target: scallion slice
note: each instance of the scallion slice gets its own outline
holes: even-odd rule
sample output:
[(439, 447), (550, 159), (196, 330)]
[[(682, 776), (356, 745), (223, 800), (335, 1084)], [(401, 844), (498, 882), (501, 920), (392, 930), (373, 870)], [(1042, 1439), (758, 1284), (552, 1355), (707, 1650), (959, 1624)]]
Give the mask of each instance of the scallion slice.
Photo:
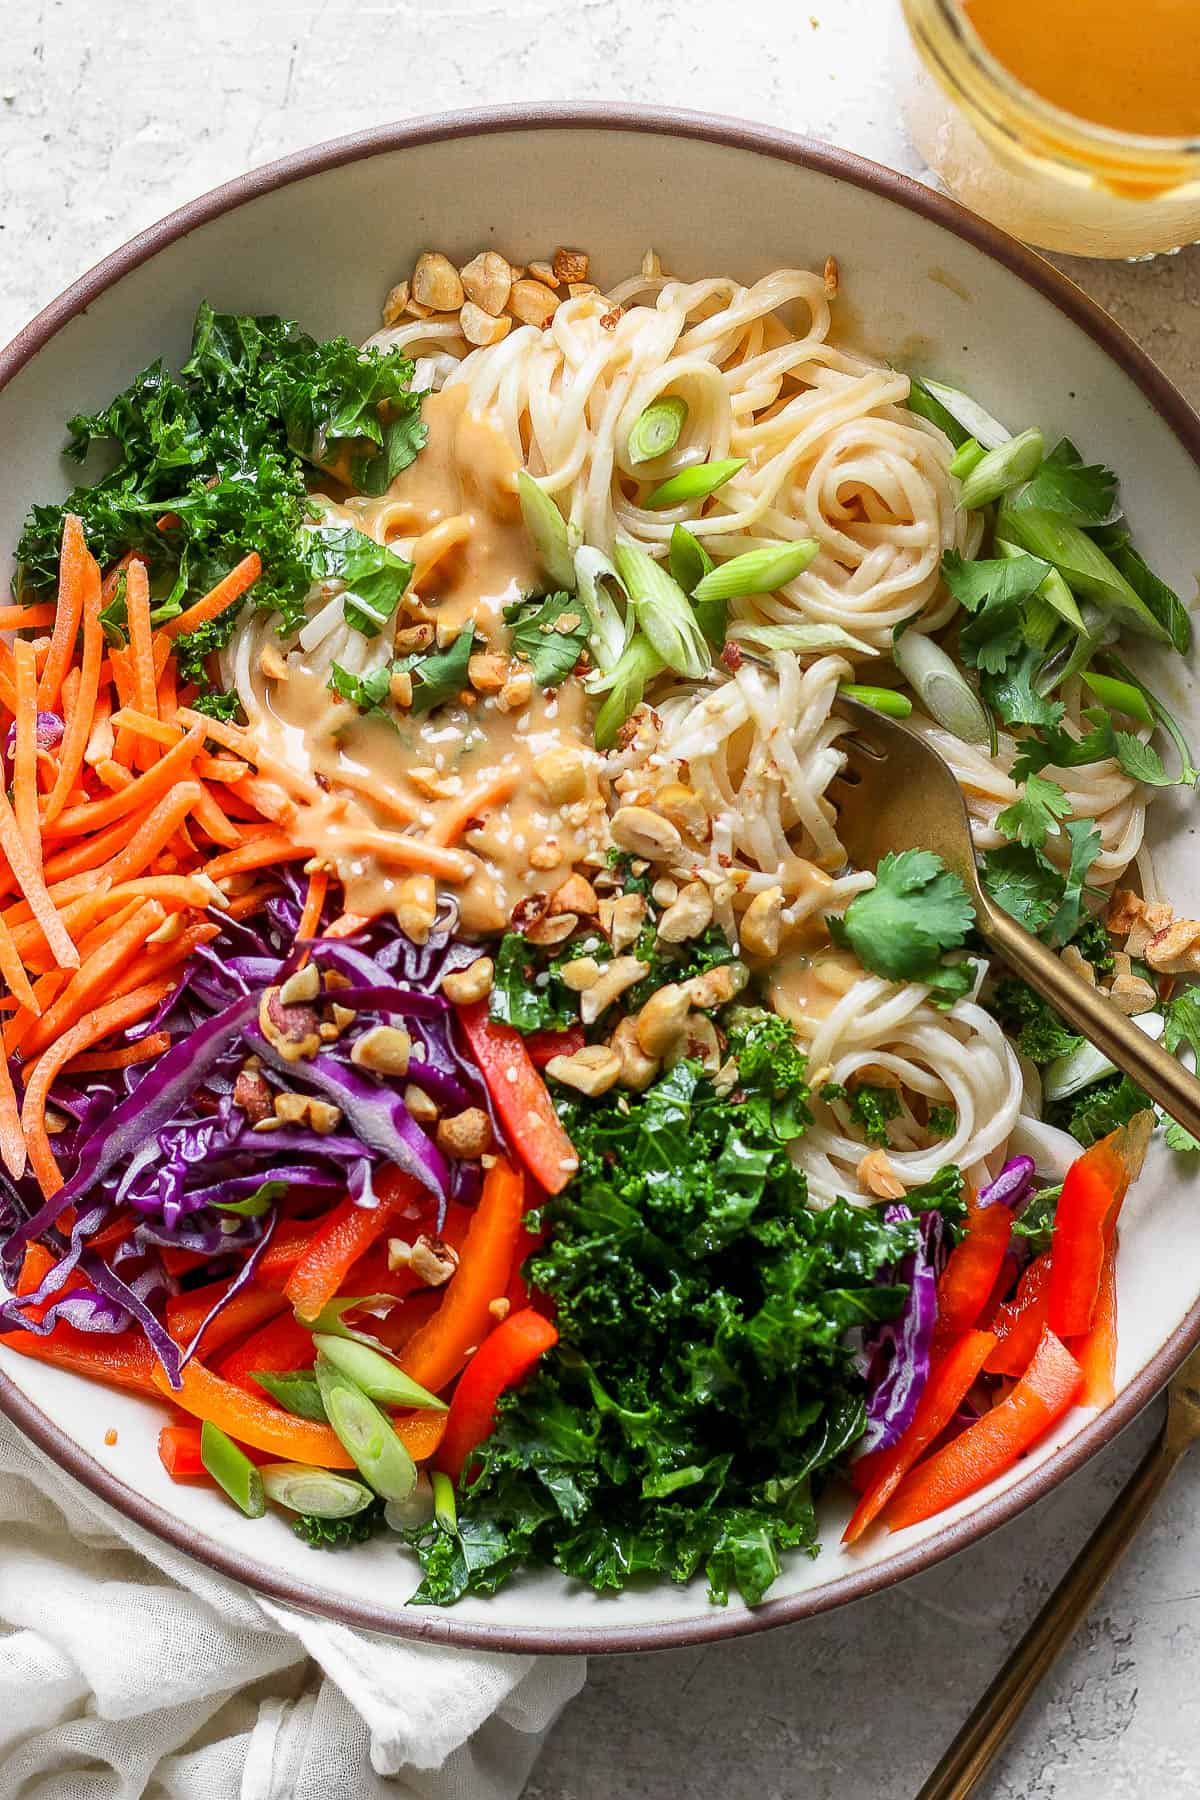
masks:
[[(585, 609), (589, 620), (588, 649), (596, 669), (606, 673), (616, 666), (634, 631), (634, 614), (618, 572), (608, 557), (594, 547), (583, 545), (575, 554), (577, 597)], [(621, 602), (614, 596), (613, 589), (617, 590)]]
[(673, 576), (685, 593), (691, 595), (697, 585), (715, 565), (712, 559), (694, 534), (678, 522), (673, 528), (669, 552), (669, 566)]
[(971, 396), (946, 384), (926, 378), (922, 384), (952, 418), (987, 450), (997, 448), (1010, 440), (1012, 433), (991, 415)]
[(738, 620), (731, 629), (731, 636), (741, 648), (749, 652), (772, 653), (779, 651), (792, 651), (801, 653), (846, 650), (870, 656), (879, 654), (873, 646), (857, 638), (836, 624), (815, 622), (800, 624), (774, 625)]
[(371, 1347), (343, 1337), (317, 1333), (313, 1339), (317, 1351), (370, 1398), (383, 1405), (446, 1412), (447, 1404), (407, 1376), (394, 1362)]
[(745, 466), (746, 459), (728, 458), (691, 466), (667, 480), (654, 490), (642, 503), (647, 509), (661, 510), (707, 498), (725, 484)]
[(893, 660), (933, 719), (965, 743), (988, 744), (991, 738), (988, 717), (982, 703), (958, 667), (944, 650), (926, 635), (910, 630), (893, 639)]
[(967, 478), (988, 453), (975, 437), (970, 437), (958, 448), (949, 466), (949, 473), (962, 482)]
[(858, 701), (887, 716), (899, 719), (909, 718), (913, 711), (912, 700), (896, 690), (874, 686), (849, 683), (839, 684), (838, 693)]
[(250, 1377), (281, 1406), (294, 1415), (316, 1422), (326, 1422), (326, 1416), (318, 1385), (314, 1376), (308, 1371), (281, 1372), (253, 1371)]
[(1162, 643), (1172, 643), (1170, 635), (1098, 544), (1080, 528), (1043, 509), (1002, 507), (997, 519), (997, 535), (1052, 564), (1074, 593), (1094, 600), (1102, 606), (1123, 613), (1132, 628)]
[(1087, 670), (1082, 677), (1083, 681), (1102, 704), (1111, 711), (1121, 713), (1150, 728), (1154, 727), (1155, 719), (1148, 703), (1140, 689), (1130, 683)]
[(771, 545), (739, 555), (717, 566), (704, 575), (693, 590), (692, 597), (696, 603), (727, 600), (746, 595), (772, 593), (791, 582), (809, 565), (819, 552), (820, 546), (815, 539), (799, 539), (793, 542)]
[(545, 573), (556, 588), (573, 591), (576, 584), (573, 549), (569, 529), (556, 503), (525, 470), (518, 474), (518, 492), (523, 518)]
[(434, 1518), (434, 1498), (430, 1477), (422, 1470), (411, 1495), (403, 1501), (389, 1501), (385, 1508), (385, 1521), (390, 1529), (400, 1534), (426, 1527)]
[(604, 692), (606, 696), (597, 713), (594, 726), (594, 737), (597, 748), (604, 750), (612, 747), (622, 724), (642, 701), (647, 684), (665, 669), (665, 663), (648, 639), (639, 632), (633, 637), (615, 668), (599, 682), (588, 679), (587, 685), (590, 692)]
[(434, 1515), (438, 1524), (444, 1531), (451, 1533), (457, 1531), (457, 1506), (454, 1486), (449, 1476), (439, 1471), (433, 1471), (432, 1480), (434, 1507)]
[(330, 1425), (368, 1484), (386, 1500), (404, 1501), (411, 1494), (417, 1479), (417, 1467), (386, 1415), (364, 1392), (321, 1354), (314, 1369)]
[(204, 1420), (201, 1430), (200, 1455), (204, 1467), (222, 1489), (248, 1518), (261, 1518), (266, 1511), (264, 1485), (259, 1470), (231, 1438), (209, 1420)]
[[(1072, 1051), (1050, 1063), (1042, 1073), (1043, 1096), (1046, 1101), (1055, 1101), (1066, 1098), (1116, 1071), (1116, 1066), (1092, 1043), (1085, 1041)], [(1151, 1038), (1157, 1041), (1166, 1027), (1163, 1015), (1152, 1009), (1135, 1016), (1135, 1023)]]
[(647, 553), (626, 540), (617, 540), (613, 553), (618, 572), (629, 594), (641, 630), (667, 666), (689, 679), (700, 679), (712, 666), (711, 651), (687, 596), (670, 574)]
[(1031, 428), (983, 456), (962, 483), (959, 505), (966, 510), (977, 510), (999, 498), (1006, 491), (1031, 477), (1044, 460), (1045, 442), (1040, 429)]
[(687, 402), (679, 396), (667, 395), (659, 398), (646, 407), (632, 428), (628, 442), (629, 460), (635, 464), (652, 461), (670, 451), (676, 444), (688, 415)]
[(291, 1511), (328, 1519), (338, 1519), (354, 1516), (369, 1506), (374, 1498), (370, 1488), (347, 1476), (314, 1466), (284, 1462), (265, 1465), (259, 1471), (267, 1496), (273, 1501)]

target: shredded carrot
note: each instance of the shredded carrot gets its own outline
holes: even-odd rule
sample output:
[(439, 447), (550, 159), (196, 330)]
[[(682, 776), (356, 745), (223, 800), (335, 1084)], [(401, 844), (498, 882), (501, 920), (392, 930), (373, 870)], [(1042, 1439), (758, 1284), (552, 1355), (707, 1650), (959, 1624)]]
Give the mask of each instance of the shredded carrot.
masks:
[(461, 883), (470, 879), (474, 866), (472, 858), (465, 853), (437, 845), (426, 838), (376, 830), (365, 829), (346, 834), (348, 847), (360, 854), (373, 854), (379, 859), (403, 867), (420, 869), (451, 882)]
[(106, 759), (96, 765), (95, 772), (98, 780), (111, 791), (118, 792), (130, 786), (135, 778), (132, 772), (123, 764), (113, 759)]
[(239, 895), (235, 899), (226, 901), (222, 904), (221, 909), (228, 917), (237, 920), (251, 915), (262, 908), (264, 901), (277, 891), (275, 885), (268, 882), (256, 886)]
[(329, 884), (328, 871), (319, 867), (310, 874), (305, 900), (296, 934), (298, 940), (312, 939), (316, 936), (324, 906)]
[[(148, 982), (156, 980), (185, 961), (199, 945), (208, 942), (218, 934), (219, 925), (208, 922), (187, 928), (168, 942), (153, 946), (142, 954), (116, 981), (114, 993), (120, 995)], [(255, 905), (262, 904), (260, 896)]]
[(509, 799), (520, 783), (520, 772), (515, 767), (499, 768), (439, 814), (429, 834), (431, 842), (441, 845), (453, 843), (469, 825), (472, 820), (481, 817), (485, 812)]
[(241, 759), (231, 755), (205, 753), (196, 758), (195, 773), (205, 780), (214, 780), (231, 785), (241, 782), (250, 772), (248, 765)]
[(41, 866), (41, 840), (38, 810), (37, 771), (37, 682), (35, 657), (32, 642), (18, 639), (13, 646), (13, 651), (17, 704), (13, 766), (14, 810), (25, 842), (33, 860)]
[(84, 754), (91, 731), (99, 682), (99, 673), (103, 652), (103, 631), (100, 622), (101, 601), (99, 568), (94, 559), (87, 554), (82, 576), (83, 652), (78, 693), (69, 709), (63, 738), (59, 748), (59, 769), (54, 788), (47, 800), (42, 815), (42, 832), (58, 818), (83, 765)]
[(10, 1175), (17, 1181), (24, 1174), (27, 1155), (20, 1114), (7, 1057), (0, 1052), (0, 1157)]
[(68, 1077), (129, 1067), (151, 1060), (167, 1051), (172, 1043), (168, 1032), (156, 1032), (148, 1035), (137, 1043), (127, 1047), (77, 1056), (63, 1070)]
[(120, 819), (108, 829), (58, 852), (48, 859), (45, 869), (47, 879), (57, 883), (97, 868), (105, 863), (132, 840), (139, 828), (138, 815)]
[(173, 724), (177, 710), (177, 673), (174, 660), (169, 657), (159, 678), (157, 692), (157, 708), (160, 719)]
[(31, 629), (54, 625), (57, 609), (53, 602), (27, 605), (16, 604), (0, 606), (0, 631)]
[(330, 924), (323, 935), (329, 938), (341, 939), (353, 936), (370, 924), (370, 917), (347, 911), (342, 914)]
[[(107, 878), (93, 878), (91, 890), (66, 902), (56, 899), (55, 904), (64, 927), (68, 931), (79, 949), (82, 935), (108, 907), (110, 883)], [(37, 919), (30, 919), (12, 929), (12, 942), (27, 968), (41, 974), (56, 966)]]
[(24, 1038), (40, 1017), (45, 1008), (53, 1002), (68, 978), (65, 972), (55, 969), (38, 978), (33, 987), (34, 1003), (32, 1008), (22, 1007), (8, 1020), (4, 1030), (4, 1051), (7, 1056), (13, 1056), (20, 1048)]
[(212, 860), (205, 868), (205, 872), (214, 882), (235, 874), (271, 866), (280, 862), (307, 859), (312, 852), (280, 834), (271, 833), (250, 841)]
[(105, 869), (115, 884), (130, 880), (142, 874), (156, 858), (173, 835), (200, 793), (199, 784), (189, 780), (181, 783), (166, 794), (143, 816), (135, 817), (122, 842), (114, 846), (115, 853)]
[(48, 944), (61, 968), (77, 968), (79, 963), (78, 953), (64, 927), (46, 889), (43, 873), (32, 860), (6, 794), (0, 788), (0, 852), (7, 856), (11, 871), (40, 924)]
[(37, 697), (38, 709), (47, 711), (56, 710), (63, 679), (72, 662), (84, 601), (85, 591), (94, 562), (88, 550), (81, 520), (77, 515), (68, 512), (64, 518), (60, 555), (58, 599), (50, 644), (42, 674)]
[(113, 757), (115, 740), (111, 722), (112, 712), (111, 685), (103, 682), (99, 688), (93, 715), (92, 727), (84, 754), (84, 763), (93, 767)]
[(359, 774), (351, 769), (339, 769), (338, 784), (369, 796), (379, 808), (404, 823), (411, 823), (420, 817), (420, 807), (392, 785), (378, 777), (374, 772)]
[(73, 836), (100, 829), (127, 813), (141, 809), (171, 789), (198, 753), (203, 741), (201, 730), (193, 730), (158, 762), (124, 790), (63, 812), (54, 822), (53, 836)]
[(157, 901), (135, 903), (136, 910), (118, 929), (112, 930), (107, 920), (101, 929), (103, 934), (101, 945), (90, 952), (59, 997), (28, 1034), (24, 1047), (28, 1055), (46, 1050), (55, 1038), (75, 1024), (133, 954), (144, 946), (146, 939), (165, 919), (165, 911)]
[(245, 836), (229, 818), (210, 788), (201, 783), (201, 793), (191, 809), (191, 815), (196, 823), (214, 843), (228, 849), (235, 849), (245, 841)]
[(41, 1059), (26, 1088), (20, 1116), (31, 1165), (44, 1195), (48, 1197), (61, 1188), (64, 1181), (51, 1147), (45, 1117), (47, 1098), (56, 1076), (67, 1063), (105, 1037), (129, 1026), (153, 1010), (173, 984), (161, 981), (136, 990), (110, 1002), (83, 1017), (55, 1043)]
[[(136, 558), (130, 563), (127, 574), (126, 603), (130, 656), (136, 705), (140, 713), (157, 722), (157, 693), (147, 571), (145, 563)], [(156, 752), (152, 742), (143, 734), (133, 748), (136, 767), (145, 770), (156, 760)]]
[(178, 726), (162, 721), (156, 716), (138, 708), (124, 706), (112, 716), (112, 723), (115, 728), (127, 730), (136, 736), (167, 747), (175, 746), (184, 735)]
[(172, 642), (180, 636), (191, 632), (221, 613), (241, 597), (256, 580), (261, 572), (261, 560), (257, 553), (252, 552), (241, 561), (207, 594), (182, 613), (162, 627), (162, 634)]
[(315, 783), (285, 762), (258, 746), (252, 734), (244, 728), (225, 721), (217, 720), (181, 707), (178, 714), (179, 722), (189, 728), (201, 727), (209, 739), (242, 756), (285, 790), (302, 799), (311, 800), (319, 797), (321, 791)]

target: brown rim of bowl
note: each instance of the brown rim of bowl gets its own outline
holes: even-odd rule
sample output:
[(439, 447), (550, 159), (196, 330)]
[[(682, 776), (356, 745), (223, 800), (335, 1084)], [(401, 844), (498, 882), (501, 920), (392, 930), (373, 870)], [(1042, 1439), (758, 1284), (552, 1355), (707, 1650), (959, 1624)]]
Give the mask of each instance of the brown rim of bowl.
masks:
[[(1161, 371), (1110, 316), (1036, 253), (940, 193), (855, 154), (773, 128), (699, 112), (622, 106), (560, 107), (523, 105), (461, 111), (372, 129), (300, 151), (214, 189), (146, 229), (87, 272), (44, 308), (0, 354), (0, 391), (57, 331), (125, 275), (197, 227), (275, 189), (373, 155), (440, 141), (518, 131), (587, 129), (635, 132), (693, 138), (790, 162), (868, 190), (962, 238), (1020, 277), (1084, 331), (1132, 379), (1200, 469), (1200, 419)], [(454, 1613), (379, 1607), (343, 1599), (204, 1539), (121, 1481), (62, 1433), (10, 1378), (0, 1372), (0, 1409), (58, 1466), (127, 1518), (215, 1571), (285, 1604), (361, 1629), (444, 1645), (528, 1654), (619, 1653), (678, 1647), (731, 1638), (804, 1619), (880, 1591), (971, 1545), (1050, 1492), (1114, 1438), (1152, 1399), (1200, 1339), (1200, 1303), (1109, 1408), (1052, 1457), (1011, 1488), (914, 1547), (811, 1591), (765, 1603), (753, 1610), (713, 1609), (697, 1619), (636, 1626), (510, 1629), (456, 1621)]]

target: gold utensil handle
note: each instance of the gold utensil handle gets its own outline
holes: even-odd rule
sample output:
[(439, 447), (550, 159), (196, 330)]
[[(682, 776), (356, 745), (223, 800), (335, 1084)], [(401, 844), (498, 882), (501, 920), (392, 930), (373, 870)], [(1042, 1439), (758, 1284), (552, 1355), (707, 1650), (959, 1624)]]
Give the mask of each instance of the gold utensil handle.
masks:
[(1133, 1020), (1119, 1011), (1102, 991), (1071, 972), (1057, 954), (1035, 938), (1001, 908), (986, 898), (977, 908), (978, 929), (993, 948), (1076, 1028), (1147, 1092), (1164, 1111), (1195, 1136), (1200, 1138), (1200, 1081), (1158, 1043), (1150, 1039)]
[(996, 1677), (917, 1796), (917, 1800), (965, 1800), (994, 1761), (1037, 1686), (1072, 1637), (1140, 1527), (1181, 1456), (1183, 1447), (1169, 1447), (1162, 1439), (1154, 1444)]

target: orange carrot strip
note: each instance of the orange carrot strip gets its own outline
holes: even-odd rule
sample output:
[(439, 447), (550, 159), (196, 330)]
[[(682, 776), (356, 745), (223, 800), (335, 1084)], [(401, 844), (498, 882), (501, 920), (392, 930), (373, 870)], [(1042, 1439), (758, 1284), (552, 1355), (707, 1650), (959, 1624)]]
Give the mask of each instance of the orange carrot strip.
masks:
[(203, 741), (201, 731), (194, 730), (148, 771), (137, 778), (129, 788), (64, 812), (54, 821), (53, 836), (73, 836), (101, 829), (129, 812), (139, 810), (169, 792), (200, 750)]
[(169, 1032), (152, 1033), (133, 1045), (117, 1050), (101, 1051), (76, 1057), (62, 1071), (70, 1078), (78, 1075), (130, 1067), (155, 1058), (170, 1048), (171, 1040)]
[(13, 768), (14, 811), (31, 857), (41, 867), (41, 842), (38, 808), (37, 774), (37, 681), (34, 649), (30, 640), (18, 639), (13, 646), (15, 684), (17, 703)]
[(245, 836), (227, 816), (210, 788), (201, 782), (201, 793), (191, 809), (191, 815), (197, 824), (213, 842), (227, 849), (234, 849), (245, 843)]
[(6, 923), (0, 922), (0, 969), (12, 995), (23, 1008), (28, 1008), (36, 1017), (40, 1008), (23, 963), (21, 954), (16, 945)]
[(136, 987), (159, 979), (185, 961), (200, 944), (208, 942), (217, 935), (220, 926), (209, 921), (186, 929), (168, 943), (154, 946), (139, 957), (115, 983), (114, 995), (122, 995)]
[(168, 723), (174, 723), (177, 710), (177, 673), (175, 663), (169, 656), (159, 678), (157, 690), (157, 708), (160, 719)]
[(404, 823), (411, 823), (420, 817), (420, 807), (389, 783), (380, 779), (375, 772), (360, 774), (348, 769), (338, 771), (338, 785), (368, 795), (379, 808)]
[(156, 900), (134, 905), (136, 909), (120, 928), (112, 932), (107, 922), (102, 928), (102, 942), (87, 957), (59, 997), (28, 1034), (24, 1048), (30, 1056), (44, 1050), (63, 1032), (75, 1025), (101, 991), (110, 985), (113, 977), (165, 918), (165, 911)]
[(490, 808), (502, 803), (512, 796), (521, 779), (520, 770), (510, 767), (497, 769), (488, 777), (458, 799), (453, 806), (440, 813), (429, 833), (430, 840), (439, 845), (449, 845), (460, 835), (472, 819), (479, 817)]
[[(110, 882), (106, 879), (93, 880), (92, 891), (65, 902), (55, 901), (61, 920), (78, 947), (81, 933), (87, 930), (104, 908), (109, 895)], [(12, 942), (27, 967), (40, 974), (55, 966), (37, 919), (31, 919), (12, 929)]]
[(186, 610), (161, 628), (161, 633), (170, 643), (182, 635), (190, 633), (222, 612), (242, 596), (257, 579), (261, 571), (261, 560), (257, 553), (252, 552), (241, 561), (208, 593)]
[(175, 746), (184, 735), (178, 726), (161, 721), (156, 714), (148, 713), (139, 707), (122, 706), (112, 717), (112, 724), (119, 729), (126, 729), (136, 736), (167, 747)]
[(0, 606), (0, 631), (30, 629), (51, 626), (55, 623), (57, 608), (53, 602), (27, 605), (16, 604)]
[(130, 786), (135, 778), (132, 772), (123, 764), (113, 759), (106, 759), (96, 765), (95, 772), (97, 777), (105, 787), (114, 792), (118, 792)]
[(363, 915), (347, 911), (332, 922), (323, 935), (329, 938), (340, 939), (352, 936), (369, 925), (371, 916)]
[(180, 707), (178, 715), (179, 722), (190, 729), (201, 727), (207, 738), (242, 756), (287, 791), (302, 799), (311, 800), (319, 797), (321, 791), (314, 782), (268, 751), (259, 747), (251, 733), (243, 727), (196, 713), (185, 707)]
[(55, 784), (42, 812), (42, 832), (61, 814), (68, 796), (80, 773), (93, 721), (104, 642), (100, 618), (101, 602), (99, 567), (89, 554), (84, 567), (82, 581), (83, 652), (78, 693), (68, 710), (64, 734), (59, 749), (59, 770)]
[(419, 869), (451, 882), (460, 883), (469, 880), (475, 866), (471, 857), (465, 853), (437, 845), (426, 838), (378, 830), (365, 829), (346, 833), (347, 848), (361, 854), (373, 854), (380, 860), (403, 867)]
[(111, 723), (112, 711), (111, 688), (110, 684), (102, 684), (99, 689), (93, 715), (92, 727), (84, 753), (84, 763), (93, 767), (113, 757), (115, 741)]
[[(155, 673), (147, 571), (145, 563), (135, 558), (129, 565), (127, 576), (126, 601), (130, 656), (136, 705), (141, 714), (157, 721), (157, 687)], [(156, 760), (156, 752), (151, 741), (144, 734), (135, 746), (134, 756), (137, 767), (144, 770)]]
[(11, 871), (40, 924), (48, 944), (61, 968), (78, 968), (79, 958), (75, 946), (66, 931), (47, 891), (42, 871), (31, 858), (6, 794), (0, 789), (0, 852), (7, 856)]
[(259, 837), (212, 860), (205, 868), (205, 873), (215, 881), (234, 874), (266, 867), (284, 861), (307, 859), (311, 853), (308, 849), (292, 842), (284, 836), (273, 832)]
[(274, 884), (269, 882), (257, 885), (253, 888), (222, 904), (221, 911), (236, 920), (252, 915), (261, 909), (263, 902), (277, 890)]
[(160, 853), (192, 806), (199, 791), (199, 783), (184, 781), (163, 796), (150, 811), (140, 817), (135, 817), (123, 843), (116, 846), (112, 860), (104, 864), (104, 871), (118, 885), (142, 874)]
[(88, 550), (81, 520), (69, 512), (64, 517), (60, 554), (58, 601), (51, 640), (38, 691), (37, 702), (40, 710), (56, 710), (63, 679), (72, 662), (90, 571), (88, 565), (95, 566)]
[(27, 1157), (26, 1145), (22, 1129), (20, 1112), (6, 1056), (0, 1052), (0, 1158), (11, 1176), (16, 1180), (24, 1174)]
[(45, 1196), (55, 1194), (64, 1182), (51, 1148), (45, 1120), (47, 1098), (56, 1076), (67, 1063), (103, 1038), (123, 1029), (151, 1012), (173, 984), (161, 982), (140, 988), (85, 1015), (51, 1047), (33, 1072), (24, 1095), (21, 1120), (30, 1161)]
[(297, 938), (301, 940), (316, 937), (328, 889), (329, 878), (327, 870), (317, 868), (310, 876), (304, 905), (297, 930)]
[(250, 772), (248, 765), (241, 759), (231, 755), (204, 753), (196, 759), (195, 768), (196, 774), (206, 780), (213, 780), (232, 785), (241, 782)]
[(139, 816), (123, 817), (106, 830), (57, 852), (46, 861), (45, 871), (47, 879), (56, 883), (72, 878), (103, 865), (133, 839), (140, 826)]
[(4, 1028), (4, 1053), (11, 1056), (19, 1049), (24, 1037), (36, 1022), (47, 1005), (51, 1003), (65, 984), (67, 977), (65, 972), (55, 969), (40, 977), (33, 984), (34, 1003), (32, 1007), (21, 1006), (7, 1022)]

